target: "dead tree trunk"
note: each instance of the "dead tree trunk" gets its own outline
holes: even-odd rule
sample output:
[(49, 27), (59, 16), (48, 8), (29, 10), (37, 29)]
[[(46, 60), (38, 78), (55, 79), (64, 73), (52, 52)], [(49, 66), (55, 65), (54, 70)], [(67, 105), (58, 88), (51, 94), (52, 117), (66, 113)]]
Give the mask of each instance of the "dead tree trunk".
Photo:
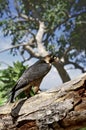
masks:
[(28, 99), (24, 99), (16, 103), (9, 104), (3, 105), (5, 106), (0, 107), (0, 130), (66, 130), (72, 130), (84, 127), (86, 126), (86, 73), (83, 74), (75, 79), (63, 84), (64, 85), (59, 86), (59, 88), (55, 88), (55, 89), (40, 93), (40, 94), (35, 95), (35, 96)]

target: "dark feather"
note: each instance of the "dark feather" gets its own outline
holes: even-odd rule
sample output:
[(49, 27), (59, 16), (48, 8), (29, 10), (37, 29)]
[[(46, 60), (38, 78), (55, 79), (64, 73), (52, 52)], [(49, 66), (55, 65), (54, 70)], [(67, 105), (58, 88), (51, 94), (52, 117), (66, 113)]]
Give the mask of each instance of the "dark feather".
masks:
[(40, 79), (44, 79), (43, 78), (49, 71), (51, 67), (51, 65), (50, 64), (45, 62), (44, 60), (41, 60), (37, 62), (33, 65), (24, 71), (24, 72), (15, 85), (12, 89), (11, 92), (11, 102), (12, 102), (15, 96), (16, 91), (20, 90), (20, 88), (23, 92), (23, 87), (25, 90), (25, 86), (26, 86), (33, 82), (34, 81), (36, 81)]

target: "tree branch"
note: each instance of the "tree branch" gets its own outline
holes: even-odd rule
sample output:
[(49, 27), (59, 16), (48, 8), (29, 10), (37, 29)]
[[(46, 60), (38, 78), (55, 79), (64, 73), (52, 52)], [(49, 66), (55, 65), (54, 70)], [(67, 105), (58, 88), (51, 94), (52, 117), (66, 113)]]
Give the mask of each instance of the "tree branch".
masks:
[(57, 58), (53, 64), (57, 70), (59, 74), (60, 75), (63, 82), (64, 83), (70, 80), (70, 78), (67, 72), (64, 68), (64, 64), (63, 66), (62, 62), (59, 62), (61, 61)]
[(25, 43), (27, 44), (23, 43), (21, 44), (20, 44), (13, 46), (10, 47), (2, 50), (0, 50), (0, 53), (7, 51), (11, 49), (16, 48), (21, 46), (25, 47), (23, 48), (26, 49), (31, 55), (35, 57), (40, 58), (40, 57), (39, 53), (37, 53), (34, 51), (32, 47), (31, 48), (29, 44), (31, 43)]
[(7, 51), (11, 49), (16, 48), (22, 46), (26, 46), (28, 44), (23, 43), (21, 44), (20, 44), (13, 46), (9, 47), (5, 49), (0, 50), (0, 53)]
[(33, 21), (38, 22), (38, 19), (36, 19), (30, 16), (29, 17), (26, 15), (22, 13), (21, 12), (19, 9), (19, 7), (17, 1), (18, 0), (14, 0), (14, 2), (15, 8), (18, 14), (18, 16), (26, 20), (27, 21)]
[(54, 27), (53, 31), (54, 31), (60, 26), (63, 24), (64, 24), (70, 19), (78, 16), (86, 13), (86, 11), (82, 11), (84, 12), (77, 13), (79, 14), (67, 15), (68, 17), (63, 21), (56, 26)]
[(29, 58), (24, 58), (22, 62), (22, 63), (26, 63), (25, 62), (30, 60), (30, 59), (34, 57), (30, 56)]
[(66, 21), (67, 23), (69, 19), (73, 18), (86, 13), (86, 11), (82, 11), (84, 12), (77, 13), (79, 14), (67, 15), (67, 18), (58, 24), (52, 29), (47, 30), (49, 31), (49, 34), (47, 36), (47, 40), (49, 38), (53, 31), (54, 32), (55, 32), (57, 28), (66, 23)]
[(38, 58), (42, 57), (41, 56), (40, 54), (36, 52), (28, 45), (27, 45), (23, 47), (25, 48), (24, 49), (28, 51), (26, 52), (29, 52), (31, 56)]
[(67, 64), (74, 64), (72, 65), (76, 66), (74, 67), (79, 69), (83, 72), (81, 73), (85, 73), (86, 72), (83, 67), (82, 67), (78, 64), (71, 61), (68, 61)]
[[(44, 47), (42, 43), (43, 36), (45, 31), (45, 27), (43, 22), (40, 22), (39, 29), (35, 37), (35, 35), (34, 35), (30, 32), (33, 36), (35, 38), (31, 38), (29, 42), (25, 44), (25, 43), (20, 44), (13, 46), (10, 47), (2, 50), (0, 50), (0, 53), (4, 52), (8, 50), (22, 46), (23, 46), (25, 50), (26, 50), (33, 56), (39, 58), (42, 56), (48, 55), (48, 53)], [(38, 52), (35, 52), (33, 48), (34, 41), (35, 43), (36, 41), (37, 45)]]
[(44, 56), (49, 54), (48, 53), (45, 48), (42, 42), (45, 31), (45, 27), (44, 22), (40, 21), (39, 24), (39, 29), (36, 35), (36, 38), (38, 51), (40, 54), (40, 55)]
[(36, 21), (37, 23), (37, 20), (31, 17), (28, 17), (27, 15), (20, 13), (19, 16), (24, 19), (28, 21)]

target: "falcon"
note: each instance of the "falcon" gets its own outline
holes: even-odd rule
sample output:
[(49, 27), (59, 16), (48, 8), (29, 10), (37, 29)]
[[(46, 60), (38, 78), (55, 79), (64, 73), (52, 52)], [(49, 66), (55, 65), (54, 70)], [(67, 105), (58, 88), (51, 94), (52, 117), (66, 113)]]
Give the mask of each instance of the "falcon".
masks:
[(50, 71), (51, 67), (51, 63), (55, 61), (54, 60), (55, 57), (48, 55), (42, 59), (38, 61), (34, 64), (25, 70), (24, 72), (15, 85), (10, 92), (10, 102), (13, 102), (16, 97), (22, 92), (25, 91), (27, 94), (28, 96), (30, 93), (30, 91), (33, 86), (33, 90), (35, 94), (38, 92), (40, 85), (40, 84), (42, 81), (45, 75)]

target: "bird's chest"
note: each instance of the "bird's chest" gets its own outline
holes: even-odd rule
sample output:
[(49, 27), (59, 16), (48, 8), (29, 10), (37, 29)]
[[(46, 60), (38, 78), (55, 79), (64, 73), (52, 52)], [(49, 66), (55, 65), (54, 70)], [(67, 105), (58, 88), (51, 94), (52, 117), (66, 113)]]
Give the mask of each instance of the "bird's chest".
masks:
[(29, 84), (34, 87), (35, 86), (39, 86), (42, 80), (42, 78), (38, 78), (40, 79), (36, 79)]

